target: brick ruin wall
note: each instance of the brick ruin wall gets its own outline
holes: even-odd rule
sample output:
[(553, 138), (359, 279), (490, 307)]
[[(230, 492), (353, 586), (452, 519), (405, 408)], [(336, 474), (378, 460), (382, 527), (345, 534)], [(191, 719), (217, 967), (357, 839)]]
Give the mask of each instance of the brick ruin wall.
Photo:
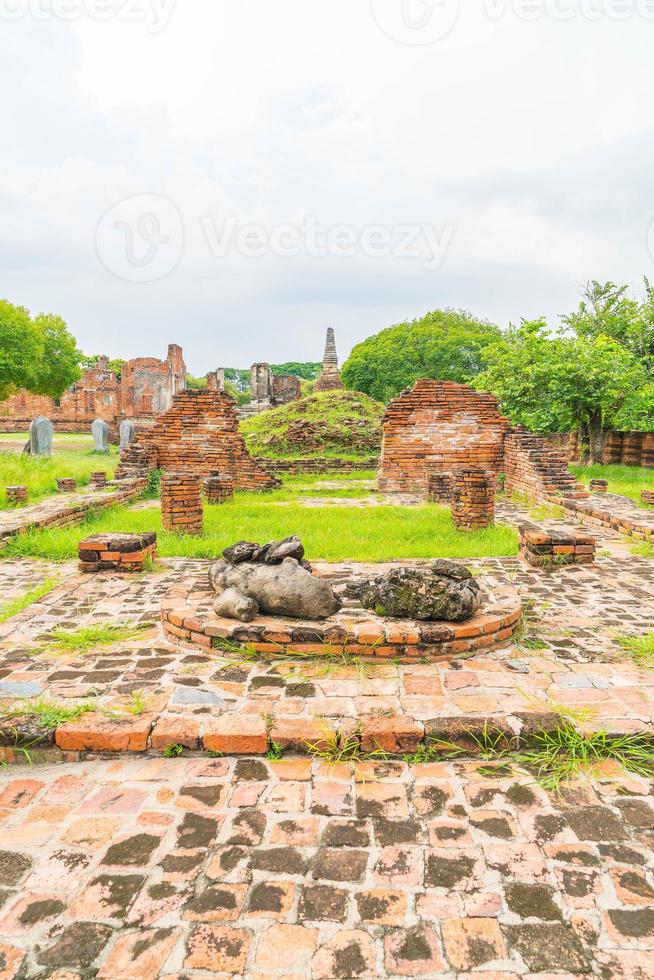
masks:
[(121, 379), (108, 369), (106, 358), (101, 358), (98, 366), (84, 371), (80, 380), (66, 390), (57, 405), (52, 398), (21, 391), (0, 403), (0, 432), (26, 432), (30, 422), (39, 415), (45, 415), (53, 421), (57, 432), (86, 432), (97, 417), (109, 422), (111, 441), (117, 441), (120, 421), (125, 418), (135, 419), (150, 418), (169, 407), (175, 394), (184, 388), (186, 383), (186, 372), (181, 346), (170, 344), (166, 360), (162, 361), (155, 358), (139, 358), (126, 362), (121, 369)]
[(497, 476), (503, 469), (505, 435), (510, 428), (510, 422), (500, 414), (497, 400), (492, 394), (478, 392), (466, 385), (453, 382), (422, 379), (389, 404), (382, 422), (383, 440), (379, 481), (380, 489), (389, 492), (420, 492), (426, 496), (429, 476), (432, 471), (450, 472), (470, 466), (482, 468)]
[(205, 390), (185, 390), (176, 394), (169, 409), (157, 417), (150, 426), (137, 431), (135, 440), (130, 448), (122, 452), (118, 475), (124, 477), (140, 470), (143, 465), (148, 469), (161, 469), (166, 472), (177, 472), (203, 478), (216, 473), (228, 477), (237, 489), (260, 490), (273, 489), (279, 482), (263, 469), (248, 452), (243, 436), (239, 433), (236, 401), (213, 385)]
[(604, 464), (611, 464), (654, 468), (654, 433), (638, 432), (609, 432), (605, 437), (602, 460)]

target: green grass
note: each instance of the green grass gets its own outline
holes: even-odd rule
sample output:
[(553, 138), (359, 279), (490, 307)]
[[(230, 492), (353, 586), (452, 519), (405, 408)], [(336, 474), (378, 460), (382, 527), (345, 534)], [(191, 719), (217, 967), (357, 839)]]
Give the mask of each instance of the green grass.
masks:
[(642, 635), (620, 635), (615, 638), (616, 643), (629, 657), (634, 663), (641, 667), (648, 669), (654, 669), (654, 633), (650, 632)]
[(28, 505), (57, 492), (56, 479), (63, 477), (74, 477), (80, 486), (87, 484), (93, 471), (106, 470), (109, 478), (113, 478), (118, 459), (118, 451), (113, 447), (108, 455), (98, 454), (86, 449), (76, 452), (68, 452), (56, 454), (50, 457), (35, 457), (9, 452), (0, 452), (0, 509), (8, 507), (5, 488), (9, 485), (26, 485), (28, 489)]
[(609, 483), (608, 492), (625, 496), (635, 501), (641, 506), (640, 499), (640, 494), (643, 489), (654, 489), (654, 470), (642, 467), (632, 467), (617, 465), (592, 465), (588, 466), (569, 466), (571, 472), (583, 483), (587, 485), (591, 479), (606, 479)]
[(34, 721), (37, 727), (45, 730), (49, 730), (67, 722), (78, 718), (87, 713), (97, 710), (97, 706), (92, 704), (84, 704), (73, 707), (68, 707), (42, 697), (34, 700), (26, 699), (18, 702), (9, 707), (0, 708), (0, 720), (9, 723), (20, 718), (28, 718)]
[(4, 553), (8, 556), (28, 556), (62, 561), (76, 557), (78, 542), (89, 533), (157, 531), (159, 557), (215, 558), (229, 545), (241, 539), (263, 542), (296, 534), (302, 538), (308, 559), (378, 561), (406, 558), (472, 558), (516, 555), (518, 550), (518, 533), (503, 524), (473, 532), (460, 532), (453, 528), (449, 509), (432, 504), (408, 508), (399, 506), (315, 508), (290, 503), (285, 506), (271, 506), (274, 495), (238, 493), (226, 504), (205, 506), (203, 536), (180, 536), (162, 530), (159, 511), (152, 510), (135, 511), (119, 506), (103, 512), (74, 527), (31, 531), (9, 539)]
[(41, 584), (4, 604), (0, 608), (0, 623), (4, 622), (23, 611), (36, 602), (45, 595), (52, 591), (59, 583), (58, 579), (51, 577), (43, 581)]
[(262, 413), (241, 423), (241, 429), (249, 449), (255, 454), (275, 458), (301, 458), (314, 455), (353, 458), (375, 455), (381, 448), (381, 419), (386, 407), (363, 393), (344, 391), (320, 393), (294, 401), (285, 406)]
[(126, 626), (106, 624), (95, 624), (70, 631), (61, 629), (54, 630), (49, 633), (47, 641), (42, 648), (47, 652), (62, 654), (70, 653), (83, 654), (98, 647), (111, 645), (139, 637), (145, 629), (149, 628), (147, 624), (143, 624)]
[(637, 734), (613, 736), (604, 731), (587, 734), (580, 732), (571, 721), (552, 731), (544, 731), (531, 737), (531, 746), (517, 757), (516, 761), (534, 774), (539, 784), (548, 791), (558, 793), (562, 784), (583, 775), (592, 776), (600, 763), (605, 760), (615, 761), (627, 771), (651, 779), (654, 775), (654, 746), (651, 740)]

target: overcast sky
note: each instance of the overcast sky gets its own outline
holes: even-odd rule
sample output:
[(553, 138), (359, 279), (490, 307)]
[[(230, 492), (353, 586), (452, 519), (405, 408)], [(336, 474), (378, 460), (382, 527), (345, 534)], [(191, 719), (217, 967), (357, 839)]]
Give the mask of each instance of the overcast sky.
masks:
[(63, 315), (85, 351), (117, 356), (163, 356), (168, 341), (182, 344), (189, 369), (198, 375), (221, 365), (246, 366), (256, 360), (320, 359), (326, 326), (334, 326), (341, 360), (356, 342), (388, 325), (443, 306), (463, 307), (502, 326), (521, 317), (556, 316), (576, 306), (580, 284), (589, 277), (638, 283), (654, 269), (647, 238), (654, 212), (654, 0), (465, 0), (306, 0), (0, 0), (0, 181), (0, 295), (36, 311)]

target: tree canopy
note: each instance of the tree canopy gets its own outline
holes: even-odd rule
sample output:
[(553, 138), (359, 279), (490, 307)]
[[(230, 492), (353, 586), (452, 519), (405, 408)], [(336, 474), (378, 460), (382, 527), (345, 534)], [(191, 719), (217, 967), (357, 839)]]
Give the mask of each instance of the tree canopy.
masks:
[(355, 346), (343, 367), (341, 376), (346, 387), (363, 392), (381, 401), (387, 402), (420, 378), (468, 382), (484, 368), (483, 350), (501, 337), (500, 329), (486, 321), (478, 320), (465, 311), (447, 309), (433, 311), (418, 319), (389, 327)]
[(6, 300), (0, 300), (0, 399), (6, 398), (13, 392), (21, 388), (57, 399), (62, 395), (66, 388), (80, 377), (79, 363), (81, 355), (77, 348), (75, 340), (60, 317), (53, 314), (40, 314), (32, 318), (27, 309), (12, 304)]

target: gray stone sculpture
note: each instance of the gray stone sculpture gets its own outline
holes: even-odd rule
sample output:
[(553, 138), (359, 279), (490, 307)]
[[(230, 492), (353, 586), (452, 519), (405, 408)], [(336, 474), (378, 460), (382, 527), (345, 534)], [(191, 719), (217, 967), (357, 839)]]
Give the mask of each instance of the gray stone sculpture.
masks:
[(119, 447), (121, 450), (129, 448), (134, 440), (136, 432), (134, 422), (125, 418), (120, 424), (119, 430), (120, 438), (120, 442)]
[(105, 420), (98, 418), (92, 424), (91, 429), (94, 441), (94, 452), (107, 454), (109, 451), (109, 426)]
[(303, 561), (304, 550), (301, 541), (295, 536), (279, 542), (272, 542), (264, 546), (251, 542), (240, 542), (224, 551), (225, 559), (212, 564), (209, 573), (210, 584), (218, 594), (214, 607), (217, 615), (249, 622), (260, 613), (313, 620), (327, 619), (341, 608), (341, 602), (328, 581), (313, 575), (309, 564)]
[(29, 451), (31, 455), (40, 456), (50, 456), (52, 452), (52, 447), (54, 431), (54, 425), (46, 416), (39, 416), (30, 423), (29, 432)]

